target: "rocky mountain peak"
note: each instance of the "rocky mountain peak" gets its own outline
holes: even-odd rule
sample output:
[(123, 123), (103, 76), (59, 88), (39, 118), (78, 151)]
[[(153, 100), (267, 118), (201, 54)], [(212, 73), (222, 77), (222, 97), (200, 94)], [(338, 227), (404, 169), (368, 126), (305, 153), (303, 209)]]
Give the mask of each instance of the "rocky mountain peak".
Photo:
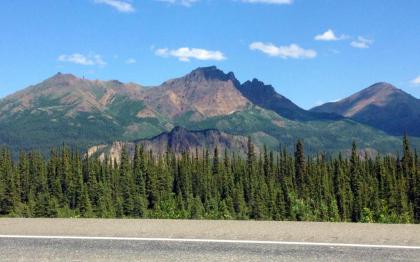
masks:
[(238, 80), (236, 78), (233, 72), (226, 73), (219, 69), (215, 66), (210, 66), (208, 67), (200, 67), (194, 70), (189, 74), (185, 77), (189, 80), (192, 81), (200, 81), (204, 79), (208, 81), (215, 80), (223, 81), (227, 81), (231, 80), (235, 85), (239, 86), (240, 84)]
[(74, 87), (79, 86), (84, 82), (88, 80), (86, 80), (78, 77), (72, 74), (58, 72), (58, 73), (38, 84), (37, 85), (37, 89), (39, 90), (43, 90), (47, 89), (52, 88), (55, 90), (59, 90), (60, 89)]
[(46, 80), (46, 82), (57, 82), (55, 83), (64, 82), (70, 82), (78, 79), (80, 79), (75, 76), (76, 75), (64, 73), (59, 72), (54, 75)]
[(276, 94), (274, 87), (271, 85), (267, 85), (263, 82), (255, 78), (250, 81), (249, 80), (245, 82), (241, 85), (241, 89), (245, 89), (249, 91), (250, 92), (262, 92), (269, 93), (273, 95), (277, 95)]
[(158, 112), (173, 117), (177, 117), (188, 112), (193, 112), (196, 119), (215, 116), (228, 115), (246, 108), (249, 104), (249, 100), (242, 95), (239, 90), (240, 84), (233, 73), (226, 73), (214, 66), (209, 67), (201, 67), (194, 70), (190, 73), (180, 78), (173, 79), (163, 83), (163, 84), (155, 89), (148, 89), (145, 96), (152, 107)]
[(388, 83), (384, 82), (380, 82), (372, 85), (360, 91), (346, 99), (340, 101), (338, 102), (355, 103), (357, 104), (353, 105), (359, 108), (362, 108), (370, 104), (381, 106), (386, 105), (389, 101), (401, 96), (408, 96), (403, 91)]
[(378, 90), (399, 90), (396, 87), (389, 83), (385, 82), (379, 82), (377, 83), (376, 83), (367, 88), (367, 89)]
[(378, 82), (365, 89), (360, 92), (359, 93), (365, 96), (371, 96), (375, 95), (380, 96), (385, 96), (390, 95), (394, 93), (400, 93), (401, 90), (397, 88), (391, 84), (384, 82)]

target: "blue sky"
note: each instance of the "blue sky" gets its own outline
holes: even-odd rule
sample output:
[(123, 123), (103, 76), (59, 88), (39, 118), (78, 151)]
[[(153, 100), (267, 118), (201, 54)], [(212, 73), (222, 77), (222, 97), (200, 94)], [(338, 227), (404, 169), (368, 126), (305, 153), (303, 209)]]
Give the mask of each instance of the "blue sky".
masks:
[(126, 82), (131, 81), (146, 85), (156, 85), (168, 79), (180, 76), (199, 66), (215, 65), (226, 71), (233, 71), (241, 82), (255, 77), (274, 86), (276, 90), (304, 108), (309, 108), (321, 102), (337, 100), (379, 81), (387, 81), (415, 96), (420, 97), (420, 1), (416, 0), (197, 0), (42, 0), (33, 1), (7, 0), (0, 2), (0, 97), (41, 81), (60, 71), (71, 73), (93, 79), (116, 79)]

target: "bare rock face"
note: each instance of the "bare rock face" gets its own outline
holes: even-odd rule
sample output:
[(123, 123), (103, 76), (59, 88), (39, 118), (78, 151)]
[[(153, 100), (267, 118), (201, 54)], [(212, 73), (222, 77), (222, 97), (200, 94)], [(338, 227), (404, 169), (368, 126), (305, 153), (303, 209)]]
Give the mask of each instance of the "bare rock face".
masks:
[[(217, 147), (221, 155), (226, 149), (230, 152), (234, 152), (245, 155), (247, 151), (247, 137), (244, 136), (232, 135), (213, 129), (196, 131), (192, 131), (179, 127), (175, 127), (172, 131), (163, 133), (150, 139), (145, 139), (132, 142), (114, 142), (113, 144), (105, 146), (103, 145), (91, 147), (87, 152), (90, 152), (90, 156), (97, 156), (100, 160), (104, 160), (106, 156), (110, 160), (119, 162), (122, 150), (126, 150), (133, 157), (135, 146), (137, 144), (141, 144), (146, 151), (152, 150), (155, 153), (160, 155), (170, 151), (178, 154), (186, 152), (193, 154), (197, 152), (201, 155), (204, 150), (208, 150), (211, 155), (216, 147)], [(259, 148), (256, 146), (256, 152), (259, 153)]]
[(181, 127), (176, 127), (170, 132), (166, 132), (150, 139), (137, 141), (140, 143), (147, 149), (153, 150), (154, 152), (163, 153), (168, 150), (173, 151), (178, 153), (190, 151), (193, 152), (197, 150), (201, 151), (207, 149), (212, 152), (216, 146), (223, 152), (226, 148), (226, 150), (244, 153), (246, 152), (247, 138), (243, 136), (233, 135), (228, 134), (215, 129), (202, 130), (198, 131), (191, 131)]
[(244, 109), (250, 102), (235, 88), (240, 84), (232, 73), (225, 74), (220, 70), (215, 67), (208, 67), (206, 68), (199, 68), (193, 71), (189, 74), (183, 77), (167, 81), (160, 86), (146, 91), (144, 98), (146, 103), (162, 114), (176, 117), (188, 112), (192, 112), (205, 117), (209, 117), (223, 115), (228, 115)]
[(388, 83), (381, 82), (373, 85), (365, 89), (339, 101), (325, 104), (314, 108), (310, 111), (319, 112), (334, 113), (351, 118), (362, 123), (378, 128), (394, 135), (401, 135), (406, 131), (409, 135), (420, 136), (420, 100), (410, 95)]

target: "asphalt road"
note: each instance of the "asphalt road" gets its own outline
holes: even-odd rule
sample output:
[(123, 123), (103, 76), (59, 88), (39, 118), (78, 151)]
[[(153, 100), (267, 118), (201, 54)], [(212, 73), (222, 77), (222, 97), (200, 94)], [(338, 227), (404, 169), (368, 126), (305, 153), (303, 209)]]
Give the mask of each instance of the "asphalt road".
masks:
[(420, 261), (420, 225), (387, 225), (365, 224), (326, 223), (272, 222), (238, 221), (188, 221), (166, 220), (111, 220), (57, 219), (0, 219), (0, 261), (224, 261), (392, 261)]
[(0, 252), (2, 261), (46, 261), (50, 260), (61, 261), (94, 261), (98, 260), (109, 261), (393, 261), (420, 261), (420, 250), (414, 250), (375, 248), (308, 246), (293, 245), (214, 243), (169, 242), (161, 241), (136, 241), (94, 240), (18, 239), (0, 239)]

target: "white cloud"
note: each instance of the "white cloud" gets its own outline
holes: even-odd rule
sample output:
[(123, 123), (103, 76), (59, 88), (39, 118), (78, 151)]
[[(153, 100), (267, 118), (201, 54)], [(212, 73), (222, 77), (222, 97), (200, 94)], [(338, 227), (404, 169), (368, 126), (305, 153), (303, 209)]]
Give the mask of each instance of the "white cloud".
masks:
[(420, 76), (417, 77), (411, 81), (411, 84), (416, 85), (420, 85)]
[(112, 7), (118, 11), (121, 12), (128, 13), (136, 11), (132, 4), (124, 0), (94, 0), (95, 3), (100, 4), (104, 4)]
[(105, 66), (106, 62), (104, 61), (100, 55), (94, 54), (86, 55), (88, 56), (79, 53), (75, 53), (69, 55), (63, 54), (58, 57), (58, 61), (62, 62), (66, 62), (87, 66), (92, 66), (96, 65), (101, 66)]
[(318, 41), (336, 41), (343, 40), (347, 38), (347, 36), (345, 35), (336, 36), (332, 29), (330, 29), (325, 32), (321, 34), (315, 36), (314, 39)]
[(194, 3), (200, 1), (198, 0), (155, 0), (157, 1), (164, 2), (172, 4), (177, 4), (189, 7)]
[(314, 58), (317, 56), (317, 51), (310, 49), (304, 49), (296, 44), (292, 44), (287, 46), (277, 46), (271, 43), (255, 42), (252, 42), (249, 47), (252, 50), (257, 50), (262, 52), (270, 56), (275, 57), (280, 57), (284, 59), (291, 58), (297, 59)]
[(293, 0), (241, 0), (241, 2), (248, 3), (254, 3), (271, 4), (292, 4), (293, 2)]
[(374, 41), (370, 39), (365, 38), (361, 36), (360, 35), (357, 39), (357, 40), (352, 41), (350, 44), (352, 47), (362, 49), (366, 49), (370, 47), (373, 43)]
[(128, 58), (125, 62), (127, 64), (133, 64), (137, 63), (136, 59), (132, 58)]
[(155, 54), (162, 57), (175, 57), (179, 59), (180, 61), (187, 62), (191, 60), (191, 59), (204, 60), (213, 60), (220, 61), (226, 59), (225, 55), (220, 51), (214, 51), (196, 48), (182, 47), (182, 48), (171, 50), (167, 48), (162, 48), (155, 50)]

